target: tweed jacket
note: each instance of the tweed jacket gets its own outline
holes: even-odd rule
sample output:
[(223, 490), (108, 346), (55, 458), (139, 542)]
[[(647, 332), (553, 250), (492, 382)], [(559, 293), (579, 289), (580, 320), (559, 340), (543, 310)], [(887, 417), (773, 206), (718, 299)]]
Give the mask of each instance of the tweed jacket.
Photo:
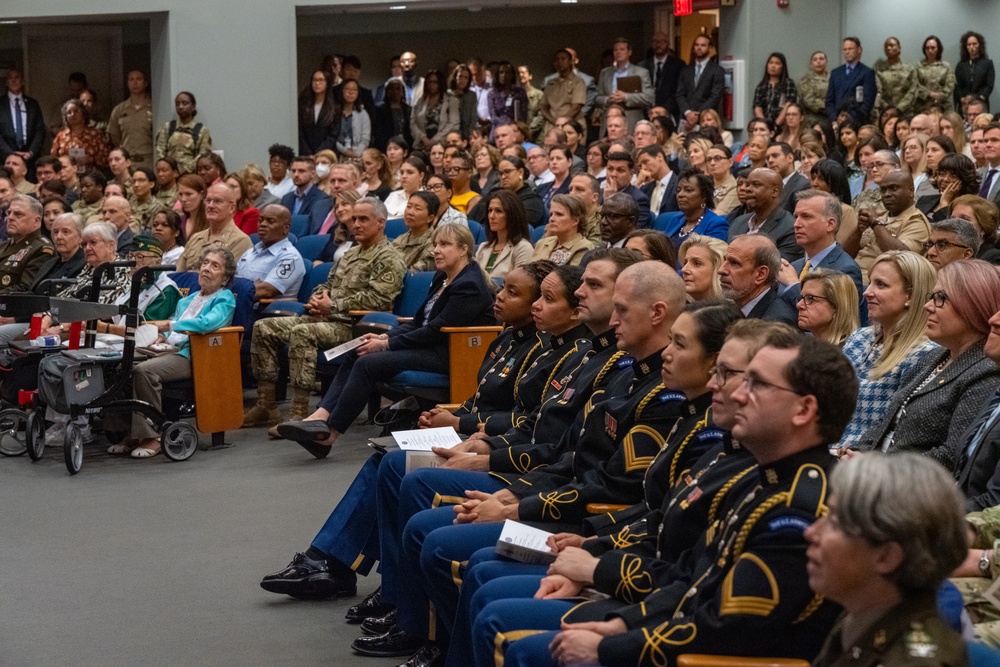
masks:
[[(928, 454), (937, 460), (950, 459), (948, 452), (956, 451), (965, 432), (977, 416), (987, 398), (1000, 386), (1000, 369), (984, 355), (984, 338), (966, 350), (935, 378), (924, 386), (920, 386), (937, 366), (947, 358), (948, 350), (942, 347), (927, 355), (922, 367), (912, 376), (910, 382), (895, 394), (882, 420), (863, 435), (855, 448), (862, 450), (880, 450), (885, 436), (894, 429), (894, 436), (887, 453), (910, 450)], [(898, 414), (905, 403), (905, 415)]]

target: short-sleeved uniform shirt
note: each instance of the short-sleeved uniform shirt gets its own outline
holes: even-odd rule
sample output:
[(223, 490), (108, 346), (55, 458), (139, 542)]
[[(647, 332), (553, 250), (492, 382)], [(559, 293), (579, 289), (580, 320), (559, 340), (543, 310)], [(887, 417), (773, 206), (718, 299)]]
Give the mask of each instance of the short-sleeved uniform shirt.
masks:
[(241, 256), (237, 264), (236, 275), (255, 282), (259, 280), (271, 285), (279, 291), (283, 297), (296, 297), (305, 275), (305, 264), (300, 254), (287, 237), (267, 247), (260, 241)]

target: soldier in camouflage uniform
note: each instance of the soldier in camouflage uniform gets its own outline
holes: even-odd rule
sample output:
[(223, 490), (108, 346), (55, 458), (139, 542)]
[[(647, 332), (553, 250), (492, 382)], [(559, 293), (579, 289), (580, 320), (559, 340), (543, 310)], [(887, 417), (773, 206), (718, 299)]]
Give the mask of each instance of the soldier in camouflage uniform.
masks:
[(542, 90), (532, 85), (533, 77), (528, 67), (524, 65), (521, 65), (517, 68), (519, 80), (526, 92), (528, 100), (528, 123), (530, 136), (527, 140), (534, 141), (539, 137), (545, 123), (545, 119), (540, 112), (540, 104), (543, 97)]
[(315, 289), (307, 306), (308, 315), (262, 319), (255, 322), (251, 344), (252, 370), (258, 384), (257, 404), (247, 412), (244, 418), (244, 426), (275, 424), (282, 420), (277, 412), (275, 400), (275, 385), (278, 375), (278, 352), (283, 343), (288, 345), (289, 380), (294, 390), (293, 405), (287, 420), (302, 420), (310, 414), (308, 400), (315, 383), (315, 365), (318, 351), (346, 342), (352, 335), (352, 321), (349, 316), (350, 310), (389, 310), (393, 300), (400, 291), (405, 268), (401, 252), (391, 245), (383, 232), (387, 215), (383, 204), (373, 197), (366, 197), (354, 205), (352, 228), (356, 243), (339, 261), (326, 282)]
[(879, 113), (889, 107), (895, 107), (904, 115), (912, 113), (914, 105), (919, 95), (919, 85), (917, 81), (915, 68), (911, 65), (903, 63), (900, 59), (900, 47), (898, 39), (890, 37), (886, 39), (884, 47), (887, 60), (880, 60), (875, 66), (878, 94), (876, 101), (875, 108)]
[(923, 46), (923, 52), (925, 57), (916, 68), (917, 82), (920, 88), (913, 113), (926, 113), (932, 104), (938, 104), (944, 112), (952, 109), (952, 97), (956, 82), (955, 73), (950, 63), (942, 60), (943, 46), (938, 38), (933, 36), (926, 39)]
[(212, 149), (211, 135), (203, 124), (194, 120), (197, 112), (195, 98), (190, 92), (180, 92), (175, 99), (175, 108), (179, 119), (166, 122), (156, 137), (156, 158), (171, 157), (176, 161), (181, 173), (194, 173), (197, 156)]
[(978, 562), (983, 551), (987, 552), (989, 560), (986, 573), (980, 568), (981, 576), (956, 578), (951, 580), (961, 591), (965, 607), (974, 625), (975, 634), (979, 640), (993, 647), (1000, 647), (1000, 609), (982, 595), (1000, 575), (1000, 507), (993, 507), (968, 514), (966, 520), (975, 529), (976, 535), (970, 550), (970, 557)]
[(811, 58), (810, 70), (797, 81), (798, 97), (798, 102), (804, 113), (804, 126), (810, 127), (818, 121), (826, 119), (825, 103), (829, 80), (829, 73), (827, 69), (827, 55), (821, 51), (816, 51)]

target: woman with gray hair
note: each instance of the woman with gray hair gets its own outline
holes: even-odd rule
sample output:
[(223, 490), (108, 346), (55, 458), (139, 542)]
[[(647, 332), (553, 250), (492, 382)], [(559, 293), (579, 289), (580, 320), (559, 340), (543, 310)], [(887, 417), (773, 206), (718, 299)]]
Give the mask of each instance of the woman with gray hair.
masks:
[[(230, 251), (214, 245), (206, 250), (200, 259), (198, 273), (199, 291), (190, 294), (179, 301), (171, 319), (158, 325), (161, 333), (156, 342), (168, 344), (172, 348), (168, 353), (148, 359), (134, 367), (132, 381), (134, 398), (148, 403), (160, 411), (162, 383), (191, 378), (192, 371), (188, 333), (206, 333), (231, 324), (235, 310), (235, 297), (228, 288), (236, 273), (236, 260)], [(121, 442), (108, 448), (108, 453), (114, 455), (130, 454), (132, 458), (150, 458), (160, 453), (161, 445), (157, 431), (139, 414), (133, 414), (130, 434)]]
[(821, 667), (846, 664), (869, 665), (966, 665), (965, 643), (938, 614), (934, 596), (942, 581), (965, 559), (967, 538), (964, 520), (964, 500), (946, 469), (924, 457), (910, 452), (891, 457), (863, 454), (837, 466), (831, 476), (828, 514), (806, 528), (809, 586), (818, 594), (843, 606), (845, 611), (813, 665)]

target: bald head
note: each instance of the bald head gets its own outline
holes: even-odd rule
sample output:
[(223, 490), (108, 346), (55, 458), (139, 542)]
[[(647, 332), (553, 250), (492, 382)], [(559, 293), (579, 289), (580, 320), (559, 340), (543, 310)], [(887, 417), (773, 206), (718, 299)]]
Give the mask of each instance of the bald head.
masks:
[(891, 216), (897, 216), (914, 204), (914, 184), (911, 176), (899, 169), (894, 169), (884, 176), (879, 186), (881, 192), (883, 205)]
[(914, 116), (910, 123), (910, 130), (911, 134), (922, 133), (930, 137), (934, 136), (938, 134), (935, 128), (935, 123), (933, 118), (927, 114), (919, 114)]
[(619, 349), (626, 351), (637, 359), (644, 359), (665, 346), (669, 341), (670, 327), (684, 308), (686, 297), (683, 281), (672, 267), (657, 261), (644, 261), (629, 266), (622, 271), (615, 284), (611, 324), (615, 329)]
[(258, 239), (264, 247), (268, 247), (286, 238), (290, 230), (291, 218), (291, 213), (286, 207), (276, 204), (265, 205), (260, 212), (258, 224)]
[(683, 281), (675, 269), (660, 261), (646, 260), (632, 265), (624, 269), (619, 276), (619, 280), (625, 280), (629, 285), (631, 294), (635, 300), (648, 305), (657, 302), (664, 302), (675, 318), (684, 308), (686, 301), (686, 293)]
[(239, 191), (223, 181), (220, 181), (208, 188), (205, 200), (205, 208), (206, 218), (211, 225), (218, 228), (233, 218), (236, 211), (239, 198)]
[(759, 219), (768, 215), (775, 209), (779, 202), (783, 185), (781, 176), (773, 170), (768, 168), (758, 168), (751, 172), (747, 181), (747, 191), (746, 203), (749, 209), (753, 211)]
[(103, 220), (114, 225), (119, 232), (123, 231), (129, 224), (131, 217), (131, 206), (127, 199), (119, 196), (112, 195), (105, 198), (102, 210)]

